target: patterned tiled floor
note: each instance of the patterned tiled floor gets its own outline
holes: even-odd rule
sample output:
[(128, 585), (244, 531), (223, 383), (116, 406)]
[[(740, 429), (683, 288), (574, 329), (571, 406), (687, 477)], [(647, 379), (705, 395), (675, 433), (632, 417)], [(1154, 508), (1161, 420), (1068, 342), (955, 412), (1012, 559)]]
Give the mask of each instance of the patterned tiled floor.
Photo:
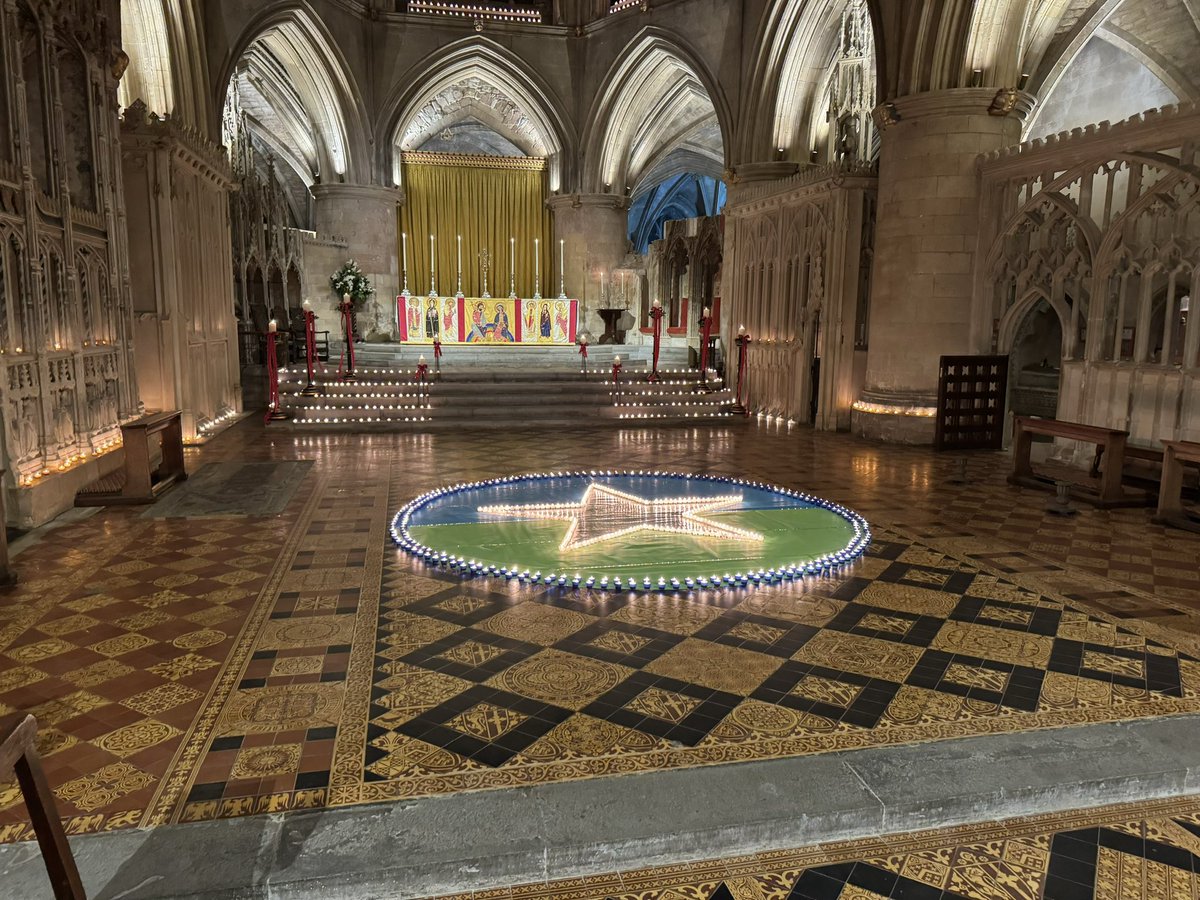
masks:
[[(922, 450), (873, 446), (847, 437), (753, 428), (537, 433), (303, 437), (247, 422), (188, 457), (191, 464), (314, 461), (310, 472), (295, 466), (290, 491), (215, 491), (203, 502), (174, 502), (181, 515), (162, 518), (117, 508), (53, 530), (17, 559), (22, 584), (0, 597), (0, 713), (29, 708), (42, 720), (47, 769), (72, 834), (431, 793), (1200, 710), (1200, 592), (1179, 587), (1196, 574), (1200, 537), (1150, 526), (1147, 511), (1092, 512), (1065, 521), (1042, 512), (1048, 497), (1003, 484), (1003, 456), (977, 456), (967, 488), (948, 485), (954, 462)], [(878, 537), (869, 555), (846, 577), (805, 585), (674, 599), (568, 593), (446, 578), (417, 568), (387, 543), (388, 516), (407, 499), (439, 484), (528, 470), (601, 465), (742, 474), (844, 501), (871, 519)], [(30, 836), (13, 787), (0, 784), (0, 841)]]
[(442, 900), (879, 900), (1193, 900), (1200, 896), (1200, 798), (1183, 799), (977, 825), (878, 839), (829, 844), (806, 850), (769, 852), (744, 857), (464, 894)]

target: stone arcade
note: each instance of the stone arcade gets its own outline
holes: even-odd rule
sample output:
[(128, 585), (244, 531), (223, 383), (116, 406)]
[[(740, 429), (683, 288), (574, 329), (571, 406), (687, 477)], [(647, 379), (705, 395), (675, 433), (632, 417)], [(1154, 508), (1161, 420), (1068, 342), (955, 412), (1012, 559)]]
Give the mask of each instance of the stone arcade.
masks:
[(1152, 0), (0, 0), (0, 492), (0, 900), (475, 897), (670, 900), (1175, 900), (1200, 895), (1200, 316), (1200, 1)]

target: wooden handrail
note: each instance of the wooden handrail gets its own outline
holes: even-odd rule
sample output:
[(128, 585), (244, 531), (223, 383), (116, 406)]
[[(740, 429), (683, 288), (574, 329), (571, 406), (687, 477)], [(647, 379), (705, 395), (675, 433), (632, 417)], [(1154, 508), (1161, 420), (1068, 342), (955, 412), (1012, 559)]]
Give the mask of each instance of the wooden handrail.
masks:
[(34, 716), (26, 714), (0, 721), (0, 780), (6, 780), (14, 773), (25, 801), (56, 900), (87, 900), (71, 849), (57, 811), (55, 799), (46, 779), (36, 747), (37, 725)]

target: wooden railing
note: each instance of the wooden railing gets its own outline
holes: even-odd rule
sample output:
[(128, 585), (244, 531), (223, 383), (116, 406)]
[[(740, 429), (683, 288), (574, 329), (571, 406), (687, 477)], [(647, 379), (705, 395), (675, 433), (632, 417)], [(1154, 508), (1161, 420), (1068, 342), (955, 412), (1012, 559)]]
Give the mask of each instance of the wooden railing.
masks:
[(6, 781), (15, 775), (33, 826), (56, 900), (86, 900), (86, 895), (56, 807), (54, 796), (46, 779), (36, 748), (37, 722), (31, 714), (0, 721), (0, 781)]

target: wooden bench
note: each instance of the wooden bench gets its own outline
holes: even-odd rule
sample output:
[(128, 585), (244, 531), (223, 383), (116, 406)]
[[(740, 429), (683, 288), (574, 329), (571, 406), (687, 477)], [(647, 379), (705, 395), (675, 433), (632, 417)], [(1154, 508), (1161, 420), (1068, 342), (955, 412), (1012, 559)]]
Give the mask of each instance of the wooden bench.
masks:
[[(121, 426), (124, 452), (124, 468), (83, 488), (76, 496), (75, 506), (90, 506), (152, 503), (158, 495), (175, 483), (187, 479), (182, 438), (181, 412), (167, 411), (146, 415)], [(161, 443), (161, 462), (156, 470), (151, 467), (149, 440), (157, 436)]]
[[(1054, 479), (1035, 473), (1030, 460), (1033, 436), (1037, 434), (1096, 444), (1099, 449), (1090, 474), (1093, 479), (1098, 479), (1098, 486), (1080, 484), (1076, 495), (1079, 499), (1102, 508), (1107, 508), (1149, 505), (1150, 497), (1145, 491), (1127, 491), (1121, 482), (1127, 448), (1128, 433), (1124, 431), (1051, 419), (1043, 419), (1016, 415), (1014, 419), (1013, 470), (1008, 479), (1010, 483), (1032, 487), (1054, 489)], [(1099, 472), (1099, 459), (1102, 454), (1108, 458), (1103, 470)]]
[(1154, 521), (1190, 531), (1200, 532), (1200, 519), (1190, 516), (1183, 504), (1182, 499), (1185, 464), (1200, 465), (1200, 443), (1194, 442), (1163, 440), (1162, 472), (1159, 485), (1158, 506)]
[(37, 723), (34, 717), (28, 714), (0, 721), (0, 781), (6, 781), (15, 775), (34, 829), (56, 900), (86, 900), (86, 895), (64, 830), (56, 809), (55, 799), (46, 780), (36, 748)]

